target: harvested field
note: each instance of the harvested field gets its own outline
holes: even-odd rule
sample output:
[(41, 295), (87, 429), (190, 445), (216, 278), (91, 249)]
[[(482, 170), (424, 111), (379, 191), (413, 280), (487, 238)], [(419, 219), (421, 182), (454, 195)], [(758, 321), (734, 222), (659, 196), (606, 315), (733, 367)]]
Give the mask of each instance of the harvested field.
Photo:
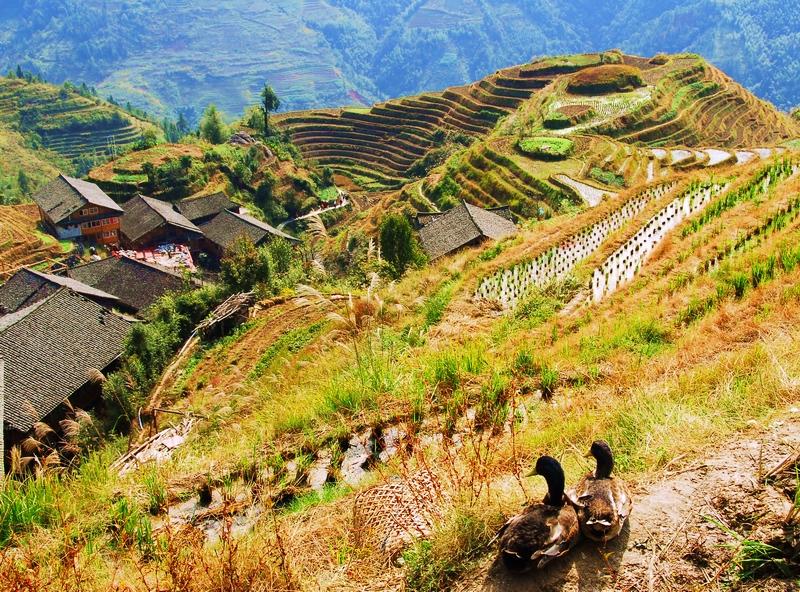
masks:
[(34, 205), (22, 205), (20, 206), (0, 206), (0, 280), (8, 276), (21, 267), (56, 262), (64, 255), (64, 250), (57, 240), (39, 230), (39, 217), (38, 208)]

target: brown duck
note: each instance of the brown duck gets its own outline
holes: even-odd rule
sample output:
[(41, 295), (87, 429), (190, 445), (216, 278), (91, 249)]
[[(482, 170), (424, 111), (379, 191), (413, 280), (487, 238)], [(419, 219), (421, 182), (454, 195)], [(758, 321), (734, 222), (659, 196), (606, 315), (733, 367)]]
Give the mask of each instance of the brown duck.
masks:
[(542, 503), (534, 503), (525, 508), (521, 513), (510, 518), (498, 532), (500, 557), (507, 568), (512, 571), (523, 571), (541, 568), (554, 559), (565, 554), (577, 543), (580, 533), (576, 512), (564, 493), (565, 479), (563, 470), (558, 461), (550, 457), (544, 456), (538, 459), (535, 469), (531, 474), (544, 477), (548, 486), (548, 492)]
[(596, 470), (582, 478), (567, 495), (576, 509), (582, 533), (588, 538), (597, 542), (608, 542), (619, 535), (632, 509), (632, 500), (626, 484), (620, 479), (611, 475), (614, 465), (613, 455), (610, 446), (604, 441), (594, 441), (587, 457), (594, 457), (596, 461)]

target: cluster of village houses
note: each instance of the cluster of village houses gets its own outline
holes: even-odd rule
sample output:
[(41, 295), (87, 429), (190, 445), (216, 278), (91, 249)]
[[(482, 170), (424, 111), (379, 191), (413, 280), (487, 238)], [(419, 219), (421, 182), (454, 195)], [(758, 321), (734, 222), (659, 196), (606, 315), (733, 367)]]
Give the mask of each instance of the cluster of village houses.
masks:
[(187, 279), (186, 270), (194, 270), (193, 258), (202, 253), (212, 267), (237, 240), (244, 236), (258, 247), (278, 237), (296, 243), (298, 239), (248, 215), (222, 193), (187, 199), (174, 204), (138, 195), (120, 206), (95, 184), (61, 175), (34, 194), (44, 228), (60, 239), (107, 247), (114, 254), (104, 259), (96, 255), (90, 261), (49, 273), (30, 268), (19, 269), (0, 285), (0, 419), (3, 427), (0, 448), (4, 455), (41, 421), (57, 428), (67, 400), (75, 407), (90, 408), (100, 397), (102, 385), (96, 379), (98, 371), (104, 374), (112, 370), (120, 358), (130, 327), (164, 294), (188, 289), (196, 280)]
[[(0, 286), (0, 357), (4, 370), (0, 387), (0, 417), (3, 427), (0, 448), (6, 456), (13, 445), (21, 443), (39, 421), (57, 427), (67, 401), (74, 407), (89, 409), (100, 399), (102, 383), (96, 378), (113, 370), (121, 355), (132, 323), (139, 322), (144, 312), (164, 294), (188, 289), (195, 280), (188, 279), (185, 269), (194, 269), (193, 258), (201, 253), (213, 267), (238, 239), (245, 237), (258, 247), (278, 237), (296, 243), (298, 239), (248, 215), (222, 193), (187, 199), (174, 204), (138, 195), (120, 206), (95, 184), (61, 175), (34, 195), (43, 225), (57, 238), (108, 247), (114, 253), (105, 260), (96, 255), (89, 261), (49, 273), (29, 268), (20, 269)], [(447, 212), (420, 213), (417, 218), (420, 241), (431, 260), (486, 240), (499, 240), (517, 232), (507, 207), (487, 211), (464, 202)]]

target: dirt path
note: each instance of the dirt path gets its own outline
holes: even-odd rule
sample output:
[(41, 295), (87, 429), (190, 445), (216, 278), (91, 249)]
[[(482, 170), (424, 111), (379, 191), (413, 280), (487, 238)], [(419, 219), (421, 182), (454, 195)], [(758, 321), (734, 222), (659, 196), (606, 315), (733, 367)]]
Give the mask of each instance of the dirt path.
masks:
[[(643, 490), (634, 491), (635, 505), (629, 524), (620, 537), (603, 549), (585, 540), (569, 555), (542, 572), (513, 577), (494, 561), (488, 561), (461, 586), (461, 590), (519, 592), (683, 591), (731, 589), (728, 569), (736, 550), (726, 546), (735, 540), (710, 522), (709, 517), (728, 525), (738, 532), (747, 532), (748, 538), (769, 541), (781, 536), (780, 520), (788, 508), (788, 498), (775, 487), (763, 484), (763, 475), (791, 453), (800, 450), (800, 412), (795, 410), (766, 430), (747, 434), (730, 442), (711, 457), (698, 461)], [(763, 580), (732, 587), (739, 590), (800, 591), (796, 584), (781, 580)]]

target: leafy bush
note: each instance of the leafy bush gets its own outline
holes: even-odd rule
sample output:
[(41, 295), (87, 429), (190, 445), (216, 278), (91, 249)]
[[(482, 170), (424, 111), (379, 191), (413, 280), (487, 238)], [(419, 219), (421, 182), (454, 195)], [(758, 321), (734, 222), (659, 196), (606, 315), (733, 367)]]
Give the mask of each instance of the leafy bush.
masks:
[(564, 138), (546, 137), (531, 137), (520, 140), (517, 145), (520, 151), (526, 154), (541, 159), (554, 160), (564, 159), (571, 155), (574, 150), (574, 143), (570, 140)]
[(460, 186), (453, 177), (452, 172), (448, 171), (430, 192), (430, 199), (441, 209), (446, 209), (454, 207), (457, 203), (455, 199), (461, 191)]
[(223, 283), (228, 287), (231, 292), (240, 292), (252, 290), (258, 283), (269, 283), (272, 272), (271, 263), (266, 248), (258, 248), (247, 238), (243, 236), (235, 241), (221, 262), (220, 276)]
[(397, 277), (401, 277), (408, 267), (414, 264), (420, 264), (425, 260), (411, 224), (405, 216), (398, 214), (388, 214), (382, 221), (380, 227), (380, 239), (381, 251), (384, 258), (392, 267), (393, 274)]

